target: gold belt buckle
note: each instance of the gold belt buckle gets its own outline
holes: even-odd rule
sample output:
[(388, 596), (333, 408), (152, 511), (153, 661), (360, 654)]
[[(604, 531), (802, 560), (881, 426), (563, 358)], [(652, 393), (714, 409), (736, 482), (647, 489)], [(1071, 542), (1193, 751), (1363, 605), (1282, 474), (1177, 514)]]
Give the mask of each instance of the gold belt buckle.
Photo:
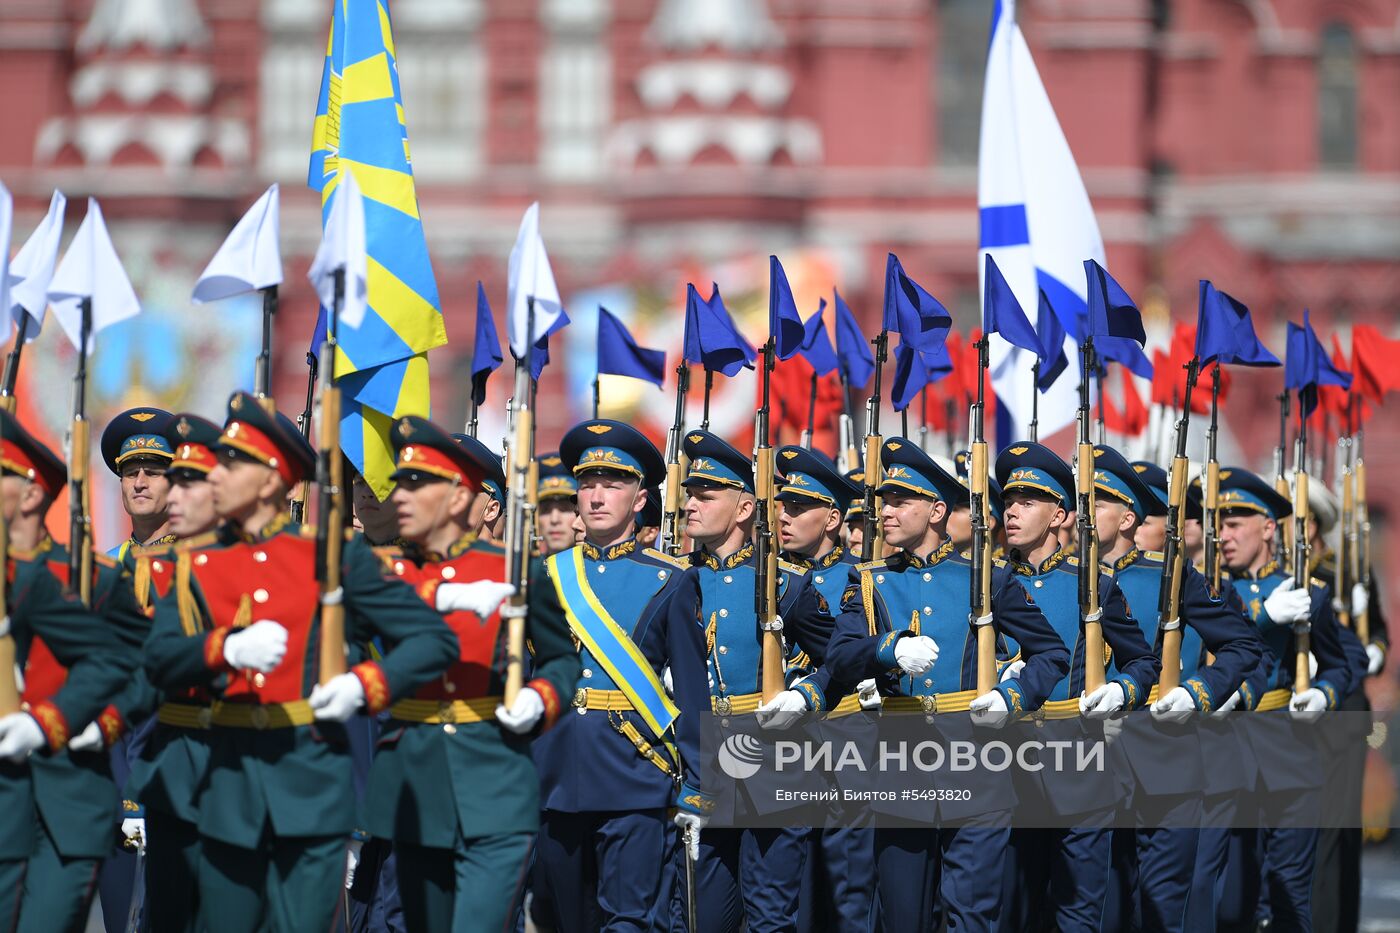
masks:
[(196, 718), (199, 728), (208, 730), (211, 727), (213, 712), (211, 707), (202, 707), (198, 710)]
[(258, 730), (263, 730), (267, 728), (270, 717), (268, 710), (264, 707), (260, 705), (254, 707), (250, 714), (251, 722), (254, 728)]
[(936, 695), (922, 695), (919, 699), (922, 710), (926, 713), (936, 713), (938, 704)]
[(726, 696), (716, 697), (715, 709), (718, 714), (726, 716), (731, 714), (732, 704), (730, 697)]
[(572, 706), (577, 709), (580, 714), (586, 713), (587, 709), (587, 700), (588, 688), (578, 688), (575, 693), (572, 700)]

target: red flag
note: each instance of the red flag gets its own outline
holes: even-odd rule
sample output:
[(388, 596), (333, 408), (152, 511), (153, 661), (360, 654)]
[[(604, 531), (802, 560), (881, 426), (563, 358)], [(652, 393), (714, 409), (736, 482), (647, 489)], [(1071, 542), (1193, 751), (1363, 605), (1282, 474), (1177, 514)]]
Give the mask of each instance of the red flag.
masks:
[(1172, 378), (1170, 358), (1168, 354), (1159, 348), (1153, 348), (1152, 353), (1152, 360), (1154, 373), (1152, 382), (1151, 401), (1153, 405), (1172, 406), (1174, 402), (1172, 395)]
[(1132, 375), (1126, 368), (1120, 367), (1123, 387), (1123, 406), (1120, 410), (1111, 400), (1106, 392), (1101, 394), (1105, 428), (1120, 435), (1131, 436), (1139, 435), (1148, 428), (1148, 413)]
[(1369, 325), (1356, 325), (1353, 329), (1353, 388), (1366, 398), (1379, 403), (1388, 391), (1400, 389), (1400, 340), (1386, 338), (1375, 328)]

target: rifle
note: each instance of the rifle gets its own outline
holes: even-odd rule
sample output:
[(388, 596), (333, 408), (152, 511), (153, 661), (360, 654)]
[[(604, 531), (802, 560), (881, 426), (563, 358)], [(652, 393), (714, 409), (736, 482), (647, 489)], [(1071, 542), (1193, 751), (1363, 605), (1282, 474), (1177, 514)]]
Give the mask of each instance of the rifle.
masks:
[(859, 454), (856, 448), (854, 424), (849, 411), (849, 399), (850, 389), (848, 376), (842, 371), (840, 378), (842, 393), (842, 409), (838, 421), (839, 439), (838, 468), (843, 474), (859, 468), (860, 463)]
[[(1292, 496), (1286, 473), (1287, 424), (1289, 415), (1290, 397), (1286, 389), (1277, 397), (1280, 404), (1280, 419), (1279, 442), (1274, 451), (1275, 490), (1286, 499)], [(1292, 546), (1291, 531), (1289, 525), (1285, 524), (1279, 528), (1274, 540), (1274, 559), (1280, 568), (1287, 569)]]
[(888, 357), (888, 331), (882, 328), (874, 342), (875, 350), (875, 376), (873, 392), (867, 403), (867, 426), (865, 438), (863, 524), (861, 561), (870, 561), (883, 551), (883, 533), (878, 513), (879, 501), (876, 492), (882, 477), (881, 456), (882, 440), (879, 427), (881, 389), (883, 366)]
[(0, 380), (0, 405), (12, 414), (15, 412), (15, 390), (22, 351), (27, 338), (27, 333), (31, 318), (27, 312), (21, 312), (18, 327), (18, 332), (13, 346), (7, 355), (2, 376)]
[(979, 624), (979, 620), (992, 612), (992, 550), (989, 530), (988, 447), (985, 437), (984, 381), (981, 376), (987, 368), (989, 337), (984, 335), (977, 343), (979, 378), (976, 399), (972, 407), (969, 429), (971, 439), (969, 465), (970, 514), (972, 526), (970, 621), (977, 626), (977, 692), (979, 696), (994, 689), (997, 681), (996, 658), (996, 632), (992, 624)]
[[(1198, 357), (1193, 356), (1188, 363), (1185, 391), (1185, 401), (1175, 428), (1175, 453), (1172, 463), (1168, 488), (1168, 509), (1163, 574), (1160, 582), (1158, 607), (1160, 631), (1162, 635), (1159, 697), (1180, 685), (1181, 664), (1182, 622), (1180, 615), (1181, 592), (1185, 569), (1185, 558), (1182, 536), (1188, 481), (1187, 445), (1190, 411), (1190, 398), (1198, 377)], [(1207, 478), (1207, 503), (1218, 494), (1219, 470), (1214, 456), (1214, 440), (1212, 435), (1209, 470)], [(1219, 382), (1219, 366), (1217, 362), (1214, 379), (1217, 393)]]
[(71, 449), (68, 490), (70, 502), (69, 589), (78, 595), (84, 606), (91, 606), (91, 583), (92, 555), (88, 476), (90, 437), (90, 424), (86, 416), (87, 359), (92, 325), (91, 297), (83, 297), (80, 302), (80, 335), (77, 366), (74, 381), (73, 416), (70, 435)]
[(1338, 439), (1336, 470), (1340, 473), (1340, 482), (1342, 493), (1340, 524), (1336, 562), (1335, 587), (1341, 609), (1337, 616), (1344, 627), (1353, 628), (1355, 623), (1351, 611), (1351, 598), (1352, 584), (1357, 580), (1354, 556), (1356, 546), (1355, 523), (1356, 518), (1355, 501), (1355, 479), (1350, 458), (1352, 443), (1349, 424), (1347, 434)]
[[(303, 411), (297, 418), (297, 426), (303, 438), (309, 440), (313, 418), (313, 409), (315, 402), (315, 391), (319, 381), (319, 359), (317, 354), (308, 351), (306, 355), (308, 374), (305, 405)], [(305, 520), (305, 507), (308, 496), (308, 483), (302, 482), (290, 504), (290, 512), (293, 522), (300, 524)]]
[(775, 338), (770, 336), (762, 351), (761, 395), (762, 401), (755, 418), (755, 447), (754, 462), (756, 503), (754, 528), (755, 544), (755, 611), (762, 633), (761, 664), (761, 686), (763, 701), (768, 702), (784, 690), (784, 649), (780, 622), (776, 621), (778, 613), (777, 585), (778, 581), (778, 552), (775, 523), (776, 511), (774, 473), (774, 452), (770, 443), (769, 422), (771, 374), (775, 364)]
[(342, 266), (333, 273), (334, 292), (332, 306), (328, 312), (326, 339), (320, 356), (329, 362), (320, 370), (320, 431), (316, 473), (319, 497), (316, 530), (317, 553), (316, 577), (320, 593), (320, 643), (319, 676), (321, 684), (346, 671), (346, 651), (341, 558), (346, 522), (346, 502), (340, 442), (341, 397), (334, 375), (340, 313), (344, 302), (345, 270)]
[[(1295, 443), (1293, 522), (1293, 572), (1295, 588), (1307, 593), (1310, 580), (1308, 519), (1309, 515), (1308, 495), (1306, 405), (1304, 400), (1300, 395), (1299, 406), (1300, 423)], [(1300, 693), (1310, 688), (1310, 671), (1309, 664), (1310, 638), (1307, 623), (1300, 623), (1295, 629), (1296, 660), (1294, 693)]]
[[(1359, 538), (1359, 544), (1352, 549), (1353, 559), (1358, 564), (1354, 580), (1371, 589), (1371, 529), (1366, 489), (1366, 477), (1363, 456), (1363, 430), (1358, 423), (1354, 441), (1355, 525), (1354, 530)], [(1357, 613), (1353, 621), (1354, 630), (1364, 646), (1369, 644), (1369, 607), (1364, 611)], [(1353, 395), (1352, 405), (1356, 407), (1357, 401)]]
[[(532, 344), (526, 351), (525, 358), (516, 360), (512, 413), (514, 438), (510, 451), (505, 539), (506, 561), (506, 581), (515, 587), (515, 592), (500, 612), (507, 622), (506, 668), (503, 704), (510, 708), (523, 685), (523, 662), (530, 567), (533, 546), (535, 503), (531, 469), (537, 469), (534, 460), (534, 431), (530, 365), (534, 349)], [(527, 299), (526, 336), (534, 335), (535, 299), (531, 295)]]
[(1040, 369), (1041, 362), (1038, 356), (1032, 365), (1032, 407), (1028, 437), (1033, 442), (1038, 442), (1038, 409)]
[[(1205, 474), (1203, 502), (1204, 560), (1205, 572), (1213, 593), (1219, 594), (1222, 585), (1219, 546), (1219, 496), (1220, 466), (1217, 456), (1218, 416), (1218, 403), (1221, 379), (1220, 364), (1217, 360), (1212, 376), (1211, 419), (1207, 436), (1207, 462)], [(1192, 385), (1190, 365), (1195, 365), (1197, 361), (1194, 357), (1188, 368), (1187, 408), (1179, 424), (1179, 430), (1189, 419), (1189, 396)], [(1177, 442), (1178, 457), (1185, 457), (1184, 438), (1178, 437)]]
[(1084, 626), (1084, 690), (1087, 695), (1105, 684), (1106, 676), (1098, 581), (1099, 571), (1098, 543), (1094, 521), (1095, 499), (1093, 446), (1090, 434), (1090, 397), (1089, 382), (1096, 366), (1091, 333), (1086, 335), (1081, 350), (1081, 378), (1079, 388), (1078, 439), (1075, 463), (1077, 486), (1077, 509), (1079, 573), (1078, 580), (1080, 616)]
[(808, 450), (812, 449), (815, 425), (815, 410), (818, 392), (818, 377), (814, 371), (810, 377), (809, 403), (806, 427), (801, 436), (800, 445)]
[(659, 546), (661, 550), (673, 556), (679, 556), (681, 543), (680, 518), (682, 495), (681, 484), (683, 477), (682, 463), (683, 455), (681, 436), (684, 430), (685, 411), (690, 379), (689, 363), (683, 357), (677, 367), (677, 390), (674, 419), (668, 434), (666, 451), (667, 473), (665, 500)]

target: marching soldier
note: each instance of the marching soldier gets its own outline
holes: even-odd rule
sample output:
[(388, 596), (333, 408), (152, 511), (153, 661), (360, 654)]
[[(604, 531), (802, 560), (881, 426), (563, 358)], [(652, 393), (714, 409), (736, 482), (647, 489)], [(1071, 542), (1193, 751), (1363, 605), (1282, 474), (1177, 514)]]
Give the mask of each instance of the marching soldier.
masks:
[[(1198, 747), (1167, 726), (1170, 743), (1142, 742), (1141, 751), (1129, 761), (1134, 780), (1127, 805), (1137, 813), (1139, 828), (1114, 830), (1114, 856), (1123, 922), (1136, 915), (1145, 929), (1184, 930), (1198, 847), (1202, 797), (1209, 787)], [(1180, 684), (1159, 698), (1155, 689), (1149, 694), (1153, 715), (1181, 723), (1192, 715), (1235, 706), (1238, 689), (1258, 663), (1264, 648), (1250, 622), (1211, 591), (1204, 575), (1186, 563), (1182, 579), (1179, 614), (1183, 627)], [(1134, 539), (1147, 516), (1165, 515), (1167, 507), (1141, 479), (1142, 473), (1112, 448), (1095, 446), (1096, 525), (1101, 565), (1112, 574), (1146, 639), (1160, 654), (1162, 639), (1157, 608), (1165, 569), (1162, 552), (1139, 550)], [(1162, 747), (1164, 754), (1153, 759), (1151, 749)]]
[(470, 435), (453, 433), (451, 437), (459, 446), (468, 451), (475, 460), (487, 468), (469, 515), (470, 527), (474, 528), (482, 543), (504, 544), (505, 536), (507, 493), (507, 480), (501, 458), (493, 452), (483, 443)]
[(0, 411), (0, 486), (10, 542), (6, 633), (15, 639), (17, 666), (23, 671), (22, 710), (0, 718), (0, 810), (6, 825), (0, 836), (0, 914), (15, 930), (66, 931), (84, 929), (101, 862), (112, 852), (121, 811), (118, 789), (113, 781), (106, 746), (117, 725), (106, 711), (138, 661), (145, 625), (132, 596), (130, 579), (111, 558), (94, 556), (93, 608), (88, 610), (68, 587), (68, 554), (49, 537), (44, 518), (66, 481), (64, 463), (23, 428), (8, 411)]
[[(863, 519), (864, 498), (863, 493), (849, 500), (844, 516), (845, 526), (844, 539), (847, 553), (854, 555), (862, 553), (864, 528)], [(846, 481), (863, 491), (864, 479), (864, 470), (856, 469), (843, 474)]]
[[(902, 438), (886, 439), (880, 459), (886, 474), (877, 492), (882, 498), (881, 522), (886, 543), (898, 549), (891, 557), (856, 565), (849, 574), (841, 612), (822, 673), (840, 690), (870, 676), (875, 678), (886, 711), (933, 714), (971, 710), (991, 725), (1038, 706), (1069, 669), (1069, 654), (1027, 593), (1001, 563), (995, 568), (989, 618), (971, 621), (965, 609), (972, 584), (970, 560), (957, 552), (947, 530), (950, 504), (965, 500), (968, 491), (912, 442)], [(950, 929), (995, 929), (1001, 910), (1001, 886), (1010, 831), (1009, 811), (1016, 797), (1009, 780), (982, 787), (966, 807), (939, 802), (936, 820), (943, 825), (922, 829), (876, 829), (874, 842), (881, 917), (887, 930), (932, 929), (940, 900)], [(990, 692), (977, 696), (977, 625), (990, 624), (1019, 642), (1024, 665)]]
[[(147, 925), (153, 932), (194, 930), (198, 909), (197, 873), (199, 858), (197, 791), (205, 776), (209, 749), (206, 731), (198, 727), (199, 717), (212, 703), (207, 690), (196, 686), (169, 693), (156, 711), (156, 723), (132, 764), (125, 794), (141, 808), (141, 836), (145, 841), (146, 876), (159, 884), (158, 896), (143, 901)], [(186, 549), (213, 545), (218, 518), (207, 478), (216, 461), (214, 450), (222, 428), (193, 414), (174, 415), (164, 435), (174, 455), (166, 474), (169, 483), (168, 530)], [(136, 598), (146, 611), (154, 612), (154, 603), (169, 592), (174, 580), (175, 558), (171, 545), (134, 550)], [(149, 715), (145, 704), (157, 699), (140, 671), (123, 696), (125, 703)], [(129, 709), (118, 711), (127, 722), (136, 714)]]
[[(973, 537), (970, 496), (965, 496), (949, 508), (948, 535), (959, 553), (965, 554), (972, 545)], [(1003, 507), (1000, 488), (994, 479), (988, 477), (988, 533), (992, 536), (994, 558), (1001, 559), (1005, 553), (1001, 542), (1001, 530)], [(968, 488), (969, 451), (960, 451), (953, 460), (960, 485)]]
[(539, 470), (537, 519), (542, 553), (547, 555), (567, 550), (575, 545), (574, 523), (579, 511), (576, 499), (579, 486), (558, 453), (547, 453), (538, 457)]
[[(756, 503), (752, 461), (714, 434), (698, 429), (687, 434), (683, 446), (690, 465), (686, 479), (685, 532), (696, 548), (669, 610), (680, 621), (699, 626), (705, 636), (712, 709), (721, 715), (757, 712), (769, 727), (780, 727), (782, 719), (795, 718), (811, 704), (824, 708), (824, 700), (809, 687), (785, 691), (767, 705), (761, 702), (761, 635), (755, 608), (755, 579), (753, 529)], [(703, 930), (737, 930), (746, 918), (750, 930), (791, 929), (795, 917), (804, 855), (805, 829), (714, 829), (701, 833), (695, 866)], [(805, 570), (780, 561), (779, 612), (790, 652), (802, 650), (815, 665), (822, 662), (831, 629), (829, 610)], [(676, 819), (700, 830), (707, 819), (706, 814), (681, 812)]]
[(373, 713), (440, 672), (454, 657), (456, 638), (440, 617), (401, 582), (382, 573), (380, 561), (359, 536), (348, 536), (342, 553), (343, 587), (328, 596), (346, 608), (347, 642), (366, 642), (378, 634), (394, 647), (380, 660), (363, 662), (319, 685), (321, 600), (309, 582), (316, 576), (317, 542), (292, 524), (285, 510), (288, 493), (312, 470), (314, 456), (308, 444), (284, 416), (270, 414), (254, 396), (238, 391), (230, 399), (226, 424), (216, 446), (217, 461), (208, 476), (223, 546), (178, 549), (174, 588), (158, 601), (144, 662), (152, 684), (168, 692), (203, 686), (215, 701), (197, 714), (193, 726), (208, 728), (209, 759), (198, 802), (200, 923), (210, 931), (323, 929), (330, 924), (346, 870), (346, 841), (354, 825), (355, 807), (343, 722), (362, 707)]
[[(1121, 709), (1141, 709), (1157, 679), (1161, 662), (1151, 652), (1114, 579), (1097, 568), (1085, 568), (1061, 546), (1060, 533), (1068, 518), (1076, 478), (1067, 464), (1045, 446), (1022, 440), (1001, 451), (994, 467), (1004, 500), (1004, 521), (1011, 568), (1065, 645), (1073, 645), (1072, 666), (1050, 693), (1042, 708), (1045, 717), (1102, 719)], [(1105, 798), (1098, 782), (1075, 782), (1072, 775), (1060, 776), (1041, 771), (1038, 778), (1049, 806), (1062, 816), (1075, 818), (1075, 829), (1019, 830), (1013, 833), (1018, 883), (1030, 901), (1015, 901), (1011, 928), (1048, 910), (1061, 930), (1101, 928), (1107, 894), (1110, 862), (1110, 823), (1116, 801)], [(1084, 690), (1086, 664), (1107, 664), (1107, 658), (1085, 658), (1079, 597), (1079, 574), (1099, 572), (1100, 624), (1117, 671), (1092, 693)], [(1053, 885), (1054, 905), (1043, 905), (1044, 894)]]
[[(824, 454), (793, 445), (778, 450), (777, 466), (782, 474), (782, 485), (775, 498), (783, 505), (777, 525), (784, 559), (809, 571), (816, 589), (830, 606), (839, 606), (855, 559), (840, 543), (848, 502), (862, 495), (861, 489), (850, 482)], [(874, 834), (870, 828), (843, 826), (813, 829), (808, 843), (798, 924), (805, 929), (829, 929), (864, 933), (871, 928), (874, 893)]]
[[(1273, 542), (1282, 521), (1293, 513), (1291, 503), (1257, 475), (1236, 467), (1220, 471), (1220, 532), (1222, 560), (1266, 646), (1267, 690), (1260, 698), (1242, 697), (1242, 704), (1263, 711), (1286, 708), (1311, 715), (1333, 708), (1358, 685), (1364, 673), (1364, 655), (1356, 639), (1336, 623), (1325, 587), (1315, 583), (1305, 589), (1295, 589), (1293, 576), (1280, 568), (1273, 557)], [(1253, 741), (1264, 811), (1260, 817), (1257, 849), (1245, 852), (1243, 864), (1237, 866), (1247, 877), (1257, 876), (1262, 866), (1251, 858), (1257, 855), (1266, 874), (1261, 907), (1271, 913), (1274, 925), (1287, 929), (1310, 929), (1317, 829), (1299, 828), (1300, 817), (1312, 812), (1325, 775), (1304, 773), (1274, 753), (1267, 742)], [(1318, 667), (1307, 690), (1293, 694), (1296, 634), (1305, 630)]]
[[(586, 530), (583, 543), (547, 558), (549, 580), (562, 605), (581, 665), (570, 712), (534, 746), (541, 777), (543, 810), (536, 878), (555, 906), (557, 929), (564, 931), (665, 928), (674, 886), (674, 833), (666, 808), (689, 813), (708, 813), (708, 799), (682, 769), (696, 766), (700, 721), (694, 711), (708, 707), (704, 632), (694, 621), (667, 613), (687, 564), (639, 544), (636, 524), (666, 467), (653, 444), (628, 424), (596, 419), (575, 426), (561, 439), (562, 464), (578, 482), (578, 513)], [(666, 672), (676, 699), (673, 705), (662, 682)]]
[(120, 481), (123, 508), (131, 519), (132, 535), (111, 554), (119, 560), (125, 560), (133, 547), (145, 547), (171, 543), (174, 539), (168, 528), (167, 504), (169, 481), (165, 474), (174, 454), (166, 435), (173, 417), (168, 411), (152, 408), (134, 408), (117, 415), (105, 428), (100, 443), (102, 457), (111, 471)]
[[(508, 707), (503, 700), (504, 627), (500, 604), (513, 590), (506, 577), (505, 552), (479, 538), (481, 489), (500, 462), (479, 444), (466, 445), (422, 417), (401, 418), (391, 431), (397, 466), (392, 496), (406, 550), (393, 560), (394, 571), (444, 617), (460, 648), (439, 676), (422, 679), (388, 708), (389, 718), (371, 766), (365, 819), (370, 835), (393, 840), (400, 898), (408, 928), (418, 930), (500, 930), (516, 905), (539, 812), (538, 780), (528, 741), (555, 724), (579, 671), (557, 599), (544, 574), (536, 571), (530, 583), (527, 638), (533, 652), (533, 675)], [(392, 632), (384, 634), (389, 645), (398, 639)]]
[(638, 528), (637, 536), (639, 544), (646, 549), (654, 545), (659, 537), (663, 518), (663, 509), (662, 488), (658, 485), (647, 488), (647, 500), (642, 509), (637, 515), (636, 521)]

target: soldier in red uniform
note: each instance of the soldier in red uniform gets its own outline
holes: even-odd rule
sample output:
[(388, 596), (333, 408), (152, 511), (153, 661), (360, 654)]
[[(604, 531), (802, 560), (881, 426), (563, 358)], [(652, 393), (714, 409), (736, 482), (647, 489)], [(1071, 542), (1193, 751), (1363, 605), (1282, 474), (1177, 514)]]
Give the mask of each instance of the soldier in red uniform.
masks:
[(200, 925), (212, 933), (267, 929), (282, 931), (327, 929), (343, 889), (347, 839), (354, 825), (356, 809), (343, 722), (362, 707), (373, 713), (438, 675), (457, 654), (456, 638), (439, 615), (390, 573), (360, 536), (347, 537), (342, 556), (342, 588), (325, 597), (345, 606), (346, 642), (363, 643), (379, 635), (391, 649), (378, 661), (366, 661), (319, 685), (321, 599), (315, 586), (317, 547), (313, 536), (292, 525), (284, 510), (288, 494), (313, 466), (312, 451), (288, 419), (268, 412), (252, 395), (233, 395), (209, 480), (215, 509), (222, 519), (220, 546), (177, 550), (174, 588), (156, 604), (153, 630), (146, 647), (146, 672), (155, 686), (168, 691), (204, 686), (215, 700), (194, 724), (209, 726), (209, 758), (198, 800)]
[(579, 674), (579, 662), (553, 587), (541, 572), (531, 575), (526, 634), (533, 656), (533, 675), (509, 707), (502, 702), (504, 630), (497, 608), (512, 589), (505, 583), (505, 552), (478, 538), (480, 511), (472, 509), (487, 476), (498, 468), (491, 453), (461, 443), (423, 418), (401, 419), (392, 432), (398, 467), (392, 500), (407, 549), (393, 565), (427, 603), (444, 612), (461, 645), (455, 662), (439, 677), (393, 705), (369, 775), (367, 826), (373, 836), (394, 839), (400, 895), (410, 930), (504, 930), (523, 881), (525, 862), (540, 815), (538, 777), (528, 749), (530, 737), (554, 723)]

